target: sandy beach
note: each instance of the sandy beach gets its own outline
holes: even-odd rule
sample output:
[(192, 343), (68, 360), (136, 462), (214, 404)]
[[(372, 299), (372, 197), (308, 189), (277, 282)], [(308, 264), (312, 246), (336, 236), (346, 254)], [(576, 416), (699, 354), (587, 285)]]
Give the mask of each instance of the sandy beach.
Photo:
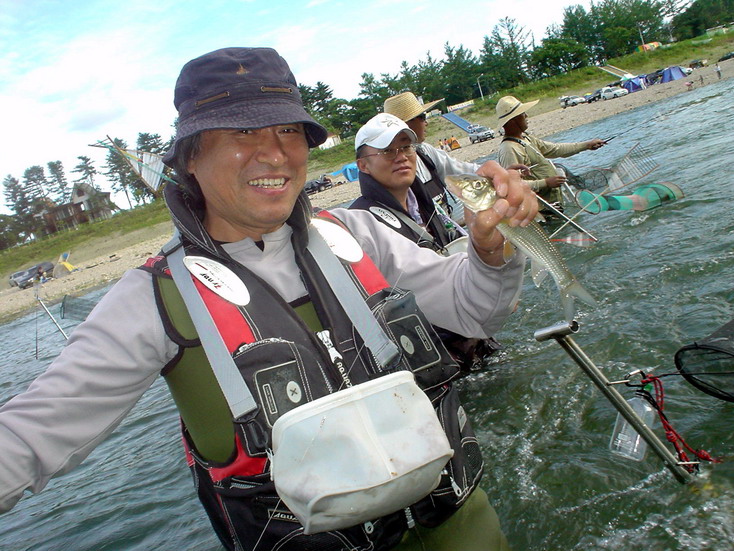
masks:
[[(64, 295), (79, 295), (91, 289), (119, 279), (125, 271), (141, 265), (149, 257), (156, 254), (160, 248), (170, 237), (172, 226), (169, 222), (122, 236), (107, 238), (91, 245), (83, 251), (72, 251), (70, 261), (79, 269), (62, 278), (49, 280), (38, 288), (19, 289), (5, 287), (0, 293), (0, 322), (7, 322), (37, 305), (36, 294), (47, 304), (52, 304), (62, 299)], [(688, 91), (684, 81), (689, 80), (699, 86), (699, 75), (703, 76), (706, 85), (718, 80), (712, 66), (695, 71), (689, 78), (658, 85), (617, 99), (581, 105), (564, 109), (557, 108), (535, 116), (531, 113), (529, 132), (541, 137), (550, 135), (598, 120)], [(340, 184), (331, 189), (311, 196), (314, 207), (328, 208), (353, 199), (360, 195), (358, 182)], [(499, 138), (476, 144), (469, 144), (468, 137), (460, 138), (461, 148), (451, 154), (462, 160), (472, 160), (489, 155), (496, 150), (500, 142)], [(734, 59), (720, 64), (724, 78), (730, 78), (734, 72)], [(602, 136), (588, 136), (589, 139)]]

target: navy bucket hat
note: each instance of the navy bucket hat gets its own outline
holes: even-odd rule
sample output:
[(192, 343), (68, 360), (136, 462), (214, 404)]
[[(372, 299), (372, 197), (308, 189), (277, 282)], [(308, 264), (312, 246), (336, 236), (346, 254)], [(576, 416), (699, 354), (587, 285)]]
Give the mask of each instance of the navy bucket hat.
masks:
[(303, 106), (297, 83), (285, 60), (272, 48), (226, 48), (211, 52), (188, 62), (182, 69), (175, 87), (174, 104), (179, 113), (174, 144), (164, 157), (164, 162), (170, 165), (176, 154), (178, 145), (181, 140), (205, 130), (235, 128), (254, 129), (283, 124), (304, 123), (308, 147), (315, 147), (326, 141), (327, 131), (308, 114)]

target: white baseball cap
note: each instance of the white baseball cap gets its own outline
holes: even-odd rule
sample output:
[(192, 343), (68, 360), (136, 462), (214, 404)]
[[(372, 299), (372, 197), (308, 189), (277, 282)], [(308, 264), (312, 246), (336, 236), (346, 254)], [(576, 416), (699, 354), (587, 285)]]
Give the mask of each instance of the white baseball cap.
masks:
[(385, 113), (380, 113), (369, 120), (357, 133), (355, 139), (355, 151), (359, 149), (362, 145), (367, 145), (379, 149), (383, 149), (387, 148), (396, 136), (401, 132), (405, 132), (414, 144), (417, 140), (417, 136), (407, 125), (404, 121), (393, 115)]

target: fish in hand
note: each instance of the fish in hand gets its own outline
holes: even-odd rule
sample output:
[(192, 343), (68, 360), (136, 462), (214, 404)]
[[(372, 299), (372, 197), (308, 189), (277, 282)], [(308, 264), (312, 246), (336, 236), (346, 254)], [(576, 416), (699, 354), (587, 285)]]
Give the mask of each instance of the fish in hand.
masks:
[[(549, 272), (557, 284), (561, 297), (561, 302), (567, 322), (572, 321), (575, 315), (574, 297), (592, 306), (596, 306), (596, 301), (582, 286), (570, 271), (558, 250), (549, 240), (542, 228), (535, 221), (525, 227), (512, 227), (503, 220), (497, 227), (504, 237), (531, 259), (531, 271), (534, 283), (538, 286)], [(491, 208), (497, 200), (497, 194), (490, 180), (476, 174), (447, 175), (446, 181), (450, 190), (463, 201), (465, 207), (476, 213)]]

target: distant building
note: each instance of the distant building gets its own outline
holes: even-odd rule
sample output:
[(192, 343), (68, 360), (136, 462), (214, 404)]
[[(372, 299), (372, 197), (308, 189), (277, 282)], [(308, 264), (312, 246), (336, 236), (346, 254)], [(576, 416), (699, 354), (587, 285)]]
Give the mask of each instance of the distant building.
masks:
[(45, 209), (37, 216), (42, 217), (44, 226), (44, 234), (49, 235), (65, 229), (73, 229), (84, 223), (108, 219), (112, 217), (114, 211), (119, 209), (110, 199), (110, 193), (100, 191), (87, 183), (78, 183), (73, 186), (70, 203), (58, 205), (48, 200)]
[(337, 134), (329, 133), (324, 143), (318, 146), (320, 149), (325, 150), (333, 147), (340, 144), (342, 140)]

